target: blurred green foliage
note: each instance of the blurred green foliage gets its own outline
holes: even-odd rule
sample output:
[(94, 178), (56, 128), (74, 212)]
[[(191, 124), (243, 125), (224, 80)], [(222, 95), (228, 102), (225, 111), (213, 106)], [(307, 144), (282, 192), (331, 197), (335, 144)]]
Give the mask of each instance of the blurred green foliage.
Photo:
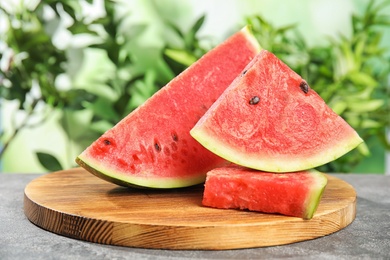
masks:
[[(18, 102), (18, 109), (25, 112), (25, 116), (21, 123), (15, 121), (8, 132), (1, 132), (0, 137), (3, 145), (0, 151), (0, 159), (19, 131), (28, 127), (33, 127), (48, 119), (52, 111), (57, 109), (62, 110), (62, 125), (69, 141), (90, 143), (131, 111), (141, 104), (161, 87), (208, 51), (211, 47), (200, 44), (211, 39), (201, 39), (198, 34), (204, 23), (205, 15), (196, 20), (188, 30), (184, 30), (170, 19), (160, 17), (163, 26), (175, 40), (166, 39), (161, 49), (135, 48), (137, 41), (150, 25), (141, 23), (128, 25), (127, 19), (131, 14), (120, 12), (123, 7), (121, 2), (104, 0), (104, 16), (93, 19), (86, 19), (79, 2), (70, 0), (57, 1), (44, 0), (29, 8), (22, 8), (14, 13), (4, 8), (0, 9), (7, 17), (9, 28), (1, 40), (6, 43), (6, 47), (0, 50), (1, 67), (0, 74), (0, 98)], [(341, 36), (336, 39), (329, 39), (329, 44), (325, 46), (308, 46), (295, 29), (295, 25), (277, 28), (259, 16), (248, 17), (246, 22), (252, 26), (253, 31), (263, 48), (270, 50), (305, 78), (330, 106), (353, 126), (366, 141), (373, 137), (380, 138), (383, 149), (389, 149), (389, 144), (385, 136), (386, 127), (390, 126), (389, 81), (390, 69), (389, 50), (380, 45), (382, 35), (380, 26), (390, 26), (390, 18), (381, 12), (389, 5), (388, 1), (378, 4), (371, 0), (364, 13), (353, 15), (351, 19), (353, 29), (350, 37)], [(110, 68), (105, 76), (94, 74), (89, 84), (78, 83), (66, 88), (58, 87), (57, 79), (65, 74), (71, 74), (72, 68), (70, 57), (75, 50), (80, 56), (92, 53), (105, 57), (105, 68)], [(66, 15), (72, 22), (65, 28), (74, 36), (86, 35), (95, 40), (77, 48), (60, 48), (53, 44), (53, 34), (50, 30), (53, 23), (57, 23)], [(369, 141), (356, 150), (320, 169), (329, 172), (349, 172), (364, 159), (371, 149)], [(43, 151), (35, 151), (38, 159), (42, 165), (50, 171), (62, 169), (59, 159)], [(90, 115), (83, 124), (84, 129), (71, 127), (71, 113), (85, 111)], [(47, 20), (44, 15), (49, 8), (54, 14), (54, 18)], [(152, 66), (145, 66), (145, 61), (152, 61)], [(38, 116), (40, 120), (29, 120)]]
[(383, 148), (389, 150), (390, 146), (386, 133), (390, 126), (390, 48), (382, 46), (383, 26), (390, 26), (390, 16), (386, 15), (390, 9), (390, 1), (382, 2), (371, 0), (363, 13), (351, 16), (352, 34), (348, 37), (341, 35), (336, 39), (329, 39), (328, 44), (323, 46), (307, 46), (303, 36), (296, 31), (294, 25), (277, 28), (259, 16), (249, 17), (246, 22), (251, 25), (256, 36), (262, 47), (271, 51), (290, 66), (293, 70), (300, 74), (334, 111), (343, 117), (359, 134), (366, 142), (339, 159), (322, 166), (320, 170), (327, 172), (350, 172), (367, 156), (377, 143), (375, 139), (379, 139)]
[[(151, 49), (147, 47), (135, 48), (134, 43), (147, 28), (147, 24), (132, 24), (129, 28), (126, 20), (130, 14), (121, 12), (124, 7), (122, 2), (114, 1), (104, 1), (104, 16), (89, 21), (83, 13), (80, 2), (69, 0), (58, 1), (44, 0), (29, 9), (25, 6), (12, 12), (0, 6), (0, 10), (7, 16), (9, 28), (1, 38), (7, 46), (0, 51), (0, 58), (4, 64), (0, 72), (0, 98), (7, 100), (17, 101), (19, 111), (25, 111), (25, 116), (20, 124), (15, 115), (11, 126), (7, 127), (10, 132), (0, 132), (0, 139), (3, 144), (0, 151), (0, 159), (16, 136), (22, 129), (38, 126), (49, 118), (53, 109), (63, 110), (61, 122), (69, 142), (77, 142), (90, 143), (130, 112), (137, 107), (171, 79), (203, 55), (208, 49), (201, 47), (197, 34), (204, 22), (205, 16), (200, 17), (187, 32), (164, 17), (160, 17), (166, 30), (170, 31), (175, 41), (166, 40), (161, 49)], [(58, 24), (64, 17), (72, 21), (65, 29), (74, 36), (87, 35), (97, 40), (76, 49), (76, 55), (85, 55), (85, 51), (92, 51), (95, 56), (104, 57), (104, 76), (94, 75), (86, 85), (76, 86), (77, 84), (65, 89), (57, 86), (56, 80), (64, 74), (70, 74), (72, 64), (69, 57), (75, 50), (71, 47), (62, 49), (53, 44), (54, 33), (49, 31), (51, 24)], [(41, 165), (50, 171), (59, 170), (62, 166), (57, 158), (43, 151), (35, 151)], [(91, 115), (83, 125), (83, 130), (73, 124), (72, 113), (87, 110)], [(49, 22), (45, 16), (45, 9), (54, 12), (54, 16)], [(154, 66), (145, 66), (145, 60), (152, 60)], [(37, 121), (36, 117), (42, 119)]]

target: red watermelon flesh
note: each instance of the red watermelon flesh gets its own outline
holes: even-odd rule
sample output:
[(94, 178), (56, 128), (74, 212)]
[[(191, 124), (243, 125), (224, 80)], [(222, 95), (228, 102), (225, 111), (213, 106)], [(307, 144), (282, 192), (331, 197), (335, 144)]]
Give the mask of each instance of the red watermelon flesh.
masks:
[(289, 216), (299, 217), (305, 219), (311, 219), (316, 211), (327, 183), (327, 179), (325, 175), (315, 170), (304, 171), (282, 174), (278, 173), (264, 172), (238, 166), (229, 166), (214, 169), (207, 173), (202, 204), (205, 206), (224, 209), (244, 209), (266, 213), (277, 213)]
[(213, 105), (191, 131), (191, 135), (210, 151), (236, 164), (255, 169), (274, 172), (289, 172), (310, 169), (331, 161), (345, 154), (360, 144), (362, 140), (353, 128), (332, 110), (314, 90), (297, 74), (270, 52), (263, 50), (257, 56), (244, 70)]
[(188, 186), (204, 182), (207, 171), (225, 163), (223, 159), (207, 150), (189, 135), (189, 131), (212, 104), (230, 84), (243, 69), (256, 55), (260, 50), (260, 46), (246, 27), (210, 51), (156, 93), (143, 104), (123, 119), (116, 125), (101, 136), (76, 158), (78, 164), (97, 176), (114, 183), (124, 186), (135, 186), (159, 188), (171, 188)]

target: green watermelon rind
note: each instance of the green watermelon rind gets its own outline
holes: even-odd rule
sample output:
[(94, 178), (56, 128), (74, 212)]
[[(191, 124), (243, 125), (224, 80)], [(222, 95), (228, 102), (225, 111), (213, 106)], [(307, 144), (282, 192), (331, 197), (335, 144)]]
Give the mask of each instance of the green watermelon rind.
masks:
[(162, 177), (154, 178), (148, 178), (136, 176), (129, 175), (125, 173), (121, 173), (108, 168), (100, 167), (98, 162), (94, 162), (93, 158), (86, 158), (80, 155), (76, 159), (77, 164), (89, 172), (98, 177), (104, 180), (124, 187), (139, 188), (143, 188), (147, 189), (151, 188), (158, 189), (166, 189), (179, 188), (191, 186), (203, 183), (205, 180), (205, 176), (196, 176), (191, 178), (187, 177), (183, 178), (174, 177), (168, 178), (160, 178)]
[(262, 49), (263, 51), (262, 45), (261, 47), (259, 43), (253, 34), (251, 30), (251, 26), (249, 25), (245, 25), (241, 30), (241, 31), (245, 36), (246, 34), (247, 39), (251, 46), (252, 46), (260, 52)]
[(309, 158), (300, 158), (292, 156), (283, 158), (281, 156), (276, 158), (263, 158), (254, 156), (250, 156), (244, 152), (240, 152), (239, 150), (233, 150), (223, 142), (219, 142), (218, 137), (217, 137), (205, 130), (195, 126), (190, 132), (191, 136), (204, 146), (206, 148), (217, 155), (229, 161), (239, 165), (258, 170), (283, 173), (281, 172), (291, 172), (312, 169), (338, 159), (355, 148), (363, 142), (359, 135), (355, 132), (332, 148), (327, 149), (320, 153), (313, 155)]
[(311, 185), (309, 194), (307, 201), (306, 210), (303, 215), (303, 219), (307, 219), (308, 220), (312, 218), (317, 210), (317, 209), (319, 205), (324, 191), (327, 185), (328, 181), (327, 177), (322, 173), (314, 169), (309, 170), (309, 171), (315, 181), (316, 182)]

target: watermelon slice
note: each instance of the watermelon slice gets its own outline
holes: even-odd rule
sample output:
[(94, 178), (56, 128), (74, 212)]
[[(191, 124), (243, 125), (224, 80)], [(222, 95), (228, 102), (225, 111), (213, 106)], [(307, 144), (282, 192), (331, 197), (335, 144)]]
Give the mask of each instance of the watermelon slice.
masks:
[(207, 171), (225, 163), (223, 159), (205, 149), (195, 140), (190, 136), (189, 131), (201, 117), (243, 69), (256, 55), (260, 50), (260, 46), (246, 27), (209, 52), (157, 92), (142, 105), (127, 116), (88, 147), (76, 158), (76, 162), (93, 174), (106, 180), (124, 186), (135, 186), (159, 188), (172, 188), (189, 186), (204, 182)]
[(270, 52), (263, 50), (249, 64), (199, 121), (191, 131), (191, 135), (205, 147), (216, 154), (236, 164), (255, 169), (274, 172), (290, 172), (310, 169), (334, 160), (348, 152), (360, 144), (362, 140), (356, 132), (339, 116), (331, 110), (317, 93), (297, 74)]
[(202, 203), (205, 206), (224, 209), (245, 209), (267, 213), (277, 213), (289, 216), (299, 217), (305, 219), (311, 219), (317, 208), (327, 183), (327, 179), (325, 175), (315, 170), (303, 171), (282, 174), (278, 173), (263, 172), (238, 166), (229, 166), (214, 169), (207, 173)]

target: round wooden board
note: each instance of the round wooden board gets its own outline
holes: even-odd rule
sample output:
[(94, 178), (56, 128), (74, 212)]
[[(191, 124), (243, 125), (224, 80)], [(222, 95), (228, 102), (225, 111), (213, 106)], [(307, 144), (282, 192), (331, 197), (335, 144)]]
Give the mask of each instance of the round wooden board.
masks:
[(337, 178), (327, 175), (328, 183), (316, 213), (311, 220), (304, 220), (299, 218), (245, 211), (216, 209), (205, 207), (201, 204), (203, 189), (202, 185), (182, 189), (164, 190), (142, 190), (120, 187), (100, 179), (81, 168), (67, 170), (51, 173), (40, 177), (29, 183), (25, 188), (24, 207), (25, 214), (30, 221), (40, 227), (54, 233), (82, 240), (98, 243), (132, 247), (170, 249), (197, 249), (216, 250), (258, 247), (280, 245), (317, 238), (337, 231), (347, 226), (356, 218), (356, 192), (351, 185)]

